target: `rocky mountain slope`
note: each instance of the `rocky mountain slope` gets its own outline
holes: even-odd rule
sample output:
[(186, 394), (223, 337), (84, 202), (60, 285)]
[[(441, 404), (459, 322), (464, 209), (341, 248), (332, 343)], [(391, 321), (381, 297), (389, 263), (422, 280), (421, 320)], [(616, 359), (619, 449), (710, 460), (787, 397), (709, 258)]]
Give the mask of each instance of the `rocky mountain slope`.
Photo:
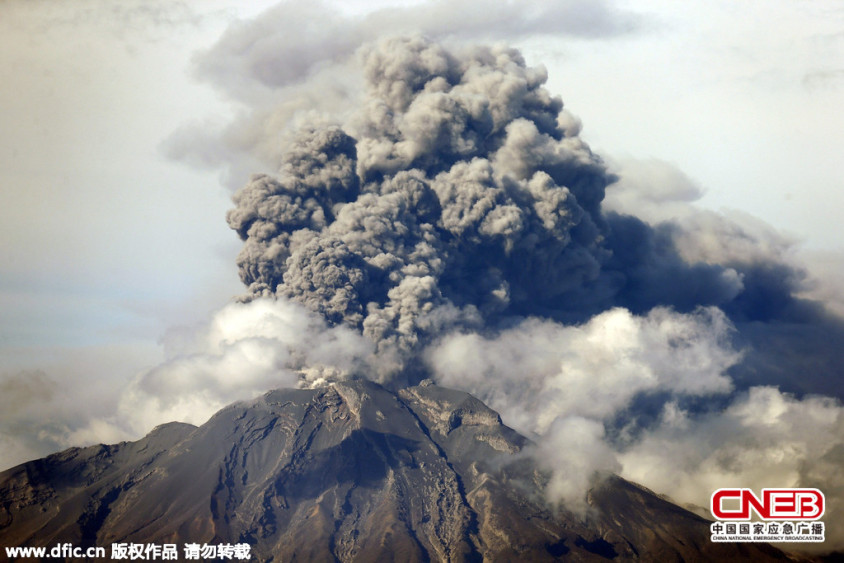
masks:
[(769, 546), (749, 544), (712, 544), (707, 521), (618, 476), (609, 478), (589, 493), (590, 511), (584, 516), (548, 506), (542, 494), (545, 477), (522, 452), (529, 441), (501, 423), (499, 415), (468, 394), (426, 384), (393, 392), (368, 381), (352, 381), (312, 390), (277, 389), (249, 403), (237, 403), (225, 408), (200, 427), (177, 423), (162, 425), (137, 442), (72, 449), (0, 472), (0, 545), (51, 546), (64, 541), (79, 546), (109, 546), (112, 542), (204, 543), (250, 543), (254, 561), (546, 561), (555, 560), (740, 561), (782, 560), (787, 556)]

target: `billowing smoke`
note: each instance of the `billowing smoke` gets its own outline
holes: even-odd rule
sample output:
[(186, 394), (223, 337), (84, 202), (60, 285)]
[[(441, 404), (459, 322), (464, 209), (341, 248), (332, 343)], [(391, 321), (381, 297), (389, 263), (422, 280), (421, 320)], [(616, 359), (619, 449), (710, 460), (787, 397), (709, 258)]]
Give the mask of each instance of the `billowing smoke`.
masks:
[[(491, 330), (528, 315), (577, 324), (615, 306), (640, 315), (663, 305), (685, 314), (707, 306), (719, 307), (737, 327), (737, 346), (746, 351), (746, 361), (733, 367), (730, 374), (745, 384), (780, 384), (785, 391), (841, 394), (831, 375), (844, 376), (833, 352), (844, 343), (842, 321), (800, 295), (810, 290), (806, 272), (793, 257), (792, 244), (767, 226), (748, 217), (701, 211), (691, 204), (701, 191), (680, 173), (659, 162), (633, 164), (611, 172), (580, 138), (578, 121), (544, 88), (545, 70), (528, 67), (517, 51), (506, 48), (451, 48), (417, 37), (368, 43), (358, 50), (358, 64), (345, 70), (363, 76), (362, 94), (339, 101), (334, 114), (303, 112), (296, 120), (270, 119), (250, 135), (263, 140), (252, 147), (262, 155), (273, 130), (281, 156), (277, 174), (257, 176), (237, 193), (228, 221), (246, 243), (237, 261), (250, 299), (259, 296), (287, 297), (328, 319), (357, 329), (374, 342), (383, 361), (376, 377), (382, 381), (424, 377), (415, 359), (430, 339), (452, 329)], [(254, 115), (237, 127), (254, 127)], [(604, 210), (601, 205), (609, 185), (610, 198)], [(276, 116), (269, 109), (257, 115)]]
[(454, 327), (479, 328), (519, 314), (563, 317), (580, 308), (576, 295), (598, 278), (602, 264), (611, 256), (606, 246), (607, 226), (599, 208), (606, 187), (614, 179), (578, 136), (578, 127), (562, 111), (562, 101), (544, 89), (545, 70), (527, 67), (519, 52), (508, 48), (473, 48), (457, 54), (421, 37), (385, 40), (361, 50), (367, 95), (348, 125), (351, 134), (337, 127), (303, 129), (287, 149), (278, 177), (256, 176), (233, 197), (237, 207), (228, 214), (229, 225), (246, 241), (237, 263), (251, 297), (274, 296), (296, 300), (328, 320), (358, 329), (376, 344), (379, 352), (394, 359), (381, 378), (393, 376), (433, 338)]
[(174, 331), (165, 338), (165, 361), (133, 382), (122, 395), (122, 411), (129, 414), (122, 422), (134, 432), (143, 432), (163, 421), (178, 420), (200, 425), (219, 409), (235, 400), (251, 398), (271, 388), (284, 387), (317, 386), (371, 371), (373, 347), (371, 342), (344, 326), (329, 327), (324, 319), (310, 313), (299, 304), (283, 300), (256, 300), (250, 303), (231, 303), (216, 313), (208, 323), (194, 328)]
[(723, 313), (715, 308), (701, 309), (692, 314), (681, 314), (662, 308), (655, 308), (645, 317), (636, 316), (624, 309), (616, 308), (597, 315), (583, 325), (567, 326), (548, 320), (528, 319), (491, 337), (484, 337), (476, 333), (448, 335), (427, 350), (427, 360), (443, 385), (468, 389), (501, 413), (506, 420), (520, 429), (542, 435), (559, 416), (577, 416), (602, 421), (627, 408), (643, 393), (665, 392), (692, 397), (728, 393), (734, 386), (725, 371), (740, 360), (740, 354), (729, 345), (731, 326)]

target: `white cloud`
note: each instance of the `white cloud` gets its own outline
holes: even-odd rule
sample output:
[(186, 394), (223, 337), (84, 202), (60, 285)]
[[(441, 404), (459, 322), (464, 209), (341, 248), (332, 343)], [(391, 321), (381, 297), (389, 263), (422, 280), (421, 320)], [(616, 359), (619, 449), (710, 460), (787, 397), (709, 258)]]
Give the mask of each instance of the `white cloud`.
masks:
[(547, 486), (546, 492), (553, 501), (562, 503), (567, 509), (584, 515), (588, 510), (584, 493), (594, 484), (595, 480), (608, 473), (618, 473), (622, 468), (614, 453), (604, 440), (604, 427), (600, 422), (590, 419), (577, 416), (556, 418), (540, 441), (534, 454), (539, 464), (551, 473), (551, 478)]
[(581, 326), (566, 326), (550, 321), (530, 319), (489, 339), (473, 333), (446, 336), (428, 351), (427, 358), (440, 384), (470, 391), (501, 413), (507, 423), (522, 431), (543, 434), (557, 417), (580, 416), (601, 421), (629, 405), (637, 394), (664, 391), (692, 395), (706, 395), (731, 391), (732, 383), (723, 372), (739, 360), (740, 354), (729, 346), (730, 323), (717, 308), (707, 308), (685, 315), (658, 307), (644, 317), (635, 316), (625, 309), (617, 308), (597, 315)]
[(176, 420), (200, 425), (215, 412), (233, 401), (250, 399), (272, 388), (307, 386), (367, 373), (371, 362), (372, 344), (352, 330), (344, 326), (330, 327), (323, 320), (300, 305), (280, 299), (276, 300), (256, 300), (249, 303), (232, 303), (215, 313), (210, 321), (195, 328), (171, 332), (165, 339), (165, 362), (133, 379), (122, 395), (113, 423), (136, 435), (142, 435), (158, 424)]
[(705, 396), (732, 391), (732, 383), (724, 372), (741, 358), (728, 342), (732, 326), (721, 311), (715, 308), (701, 309), (691, 314), (681, 314), (658, 307), (645, 316), (636, 316), (619, 307), (596, 316), (581, 326), (569, 326), (531, 318), (491, 338), (472, 333), (448, 335), (427, 351), (427, 359), (440, 385), (467, 390), (500, 412), (505, 423), (537, 439), (538, 459), (553, 473), (548, 492), (553, 500), (565, 502), (571, 509), (583, 509), (584, 495), (597, 472), (618, 471), (621, 466), (611, 445), (604, 438), (604, 422), (625, 410), (638, 394), (665, 392), (678, 396)]

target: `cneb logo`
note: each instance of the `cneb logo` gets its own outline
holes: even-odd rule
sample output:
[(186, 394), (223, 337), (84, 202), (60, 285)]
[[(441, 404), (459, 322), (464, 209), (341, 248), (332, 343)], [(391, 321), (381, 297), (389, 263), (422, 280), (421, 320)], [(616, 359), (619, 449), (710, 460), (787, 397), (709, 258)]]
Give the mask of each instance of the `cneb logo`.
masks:
[(714, 492), (711, 498), (711, 512), (718, 520), (750, 520), (752, 508), (761, 519), (768, 520), (816, 520), (824, 514), (824, 496), (822, 492), (813, 488), (789, 488), (763, 489), (761, 498), (756, 497), (750, 489), (744, 488), (722, 488)]
[(750, 488), (720, 488), (712, 494), (710, 506), (711, 511), (717, 520), (710, 524), (711, 542), (805, 542), (820, 543), (825, 541), (825, 524), (819, 519), (824, 513), (825, 500), (822, 491), (812, 488), (778, 488), (762, 489), (761, 495), (757, 497)]

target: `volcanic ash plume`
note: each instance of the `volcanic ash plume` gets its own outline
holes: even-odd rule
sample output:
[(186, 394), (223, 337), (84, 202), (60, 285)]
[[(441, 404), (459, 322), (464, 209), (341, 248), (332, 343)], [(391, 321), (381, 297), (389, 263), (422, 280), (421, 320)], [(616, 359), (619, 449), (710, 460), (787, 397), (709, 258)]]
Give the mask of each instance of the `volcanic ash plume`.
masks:
[[(250, 159), (279, 154), (275, 174), (254, 176), (236, 195), (227, 221), (245, 243), (237, 261), (247, 294), (217, 313), (211, 324), (169, 343), (167, 362), (141, 376), (127, 389), (122, 406), (135, 433), (174, 419), (200, 423), (217, 408), (274, 386), (312, 387), (351, 378), (372, 378), (395, 388), (429, 379), (471, 393), (501, 414), (505, 423), (533, 439), (535, 461), (549, 473), (548, 498), (587, 513), (586, 494), (598, 475), (614, 472), (669, 494), (678, 501), (706, 505), (712, 490), (723, 486), (762, 487), (817, 486), (827, 493), (829, 518), (842, 514), (839, 467), (844, 409), (837, 400), (802, 394), (832, 389), (836, 394), (844, 323), (826, 314), (821, 305), (798, 297), (806, 274), (790, 257), (790, 244), (771, 228), (751, 220), (697, 209), (691, 203), (701, 193), (689, 179), (656, 163), (619, 170), (619, 182), (579, 137), (579, 124), (544, 87), (545, 69), (528, 67), (518, 51), (503, 47), (449, 48), (415, 36), (362, 46), (355, 66), (335, 59), (325, 63), (365, 78), (359, 101), (320, 90), (323, 75), (303, 73), (299, 84), (279, 87), (277, 113), (261, 105), (229, 130), (252, 140)], [(285, 93), (311, 92), (313, 107), (291, 117)], [(830, 525), (827, 545), (844, 546), (844, 532)]]
[(541, 68), (528, 68), (518, 51), (506, 48), (475, 48), (458, 55), (419, 37), (384, 41), (361, 51), (367, 91), (360, 110), (345, 127), (304, 128), (286, 152), (278, 178), (257, 175), (233, 197), (237, 207), (228, 214), (228, 222), (246, 243), (238, 258), (241, 278), (250, 290), (247, 299), (273, 295), (298, 301), (335, 324), (342, 323), (356, 328), (376, 343), (379, 352), (395, 361), (381, 376), (389, 376), (433, 336), (453, 327), (479, 327), (509, 315), (539, 314), (559, 317), (572, 307), (568, 295), (597, 276), (607, 251), (601, 246), (607, 230), (599, 209), (605, 188), (613, 179), (578, 136), (577, 123), (564, 111), (562, 101), (543, 88), (547, 73)]

